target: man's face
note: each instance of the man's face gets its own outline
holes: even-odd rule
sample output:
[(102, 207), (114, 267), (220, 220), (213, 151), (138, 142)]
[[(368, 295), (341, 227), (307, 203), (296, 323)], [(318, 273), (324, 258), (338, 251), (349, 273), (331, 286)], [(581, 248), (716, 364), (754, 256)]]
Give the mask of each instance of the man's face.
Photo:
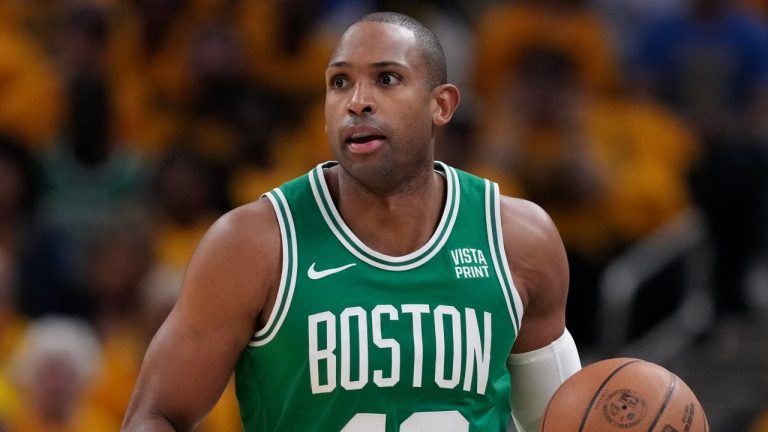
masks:
[(332, 148), (344, 171), (364, 185), (384, 191), (396, 190), (412, 175), (430, 166), (433, 156), (433, 114), (436, 104), (427, 77), (427, 71), (411, 31), (392, 24), (372, 22), (361, 22), (350, 28), (341, 38), (326, 70), (326, 82), (327, 88), (325, 110), (327, 131)]

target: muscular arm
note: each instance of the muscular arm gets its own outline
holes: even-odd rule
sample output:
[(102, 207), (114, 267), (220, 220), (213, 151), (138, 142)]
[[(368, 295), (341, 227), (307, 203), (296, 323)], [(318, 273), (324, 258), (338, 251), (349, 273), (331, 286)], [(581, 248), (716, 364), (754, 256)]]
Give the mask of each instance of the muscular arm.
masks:
[(521, 329), (512, 352), (526, 352), (546, 346), (562, 335), (565, 327), (565, 308), (568, 290), (569, 274), (567, 259), (562, 241), (553, 222), (544, 210), (529, 201), (506, 197), (502, 197), (501, 206), (502, 226), (507, 257), (514, 282), (522, 300), (524, 311)]
[(512, 411), (518, 431), (525, 432), (536, 431), (550, 397), (563, 381), (581, 367), (574, 341), (565, 329), (565, 308), (568, 290), (569, 274), (566, 254), (560, 237), (551, 219), (541, 208), (527, 201), (510, 198), (502, 198), (501, 208), (505, 247), (513, 279), (524, 306), (523, 318), (517, 339), (507, 363), (511, 375)]
[(260, 201), (234, 210), (217, 221), (202, 240), (189, 265), (180, 296), (174, 308), (149, 345), (122, 428), (123, 431), (190, 431), (215, 405), (230, 377), (240, 354), (269, 310), (269, 305), (279, 280), (280, 264), (280, 240), (277, 221), (268, 200)]

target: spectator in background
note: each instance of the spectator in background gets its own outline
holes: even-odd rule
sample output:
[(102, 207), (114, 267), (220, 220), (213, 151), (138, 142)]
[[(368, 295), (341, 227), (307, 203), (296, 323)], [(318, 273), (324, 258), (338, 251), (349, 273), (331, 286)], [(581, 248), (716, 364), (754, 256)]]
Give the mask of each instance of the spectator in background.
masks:
[(40, 175), (38, 163), (29, 149), (20, 142), (7, 135), (0, 134), (0, 249), (10, 261), (11, 267), (15, 269), (18, 265), (24, 252), (25, 244), (34, 218), (40, 191)]
[(197, 244), (216, 218), (230, 207), (226, 183), (214, 164), (200, 153), (188, 147), (176, 147), (167, 150), (154, 169), (152, 185), (153, 221), (151, 240), (156, 266), (177, 273), (183, 273)]
[(92, 403), (116, 422), (120, 421), (125, 410), (137, 372), (137, 365), (143, 356), (147, 341), (140, 321), (143, 317), (142, 304), (144, 285), (152, 263), (152, 258), (147, 222), (140, 213), (121, 209), (120, 214), (112, 215), (98, 227), (94, 226), (87, 242), (81, 291), (86, 294), (89, 301), (89, 318), (102, 347), (102, 365), (93, 380)]
[(607, 28), (596, 13), (591, 10), (586, 0), (527, 0), (516, 2), (507, 0), (488, 7), (479, 19), (477, 30), (476, 66), (473, 77), (480, 118), (505, 103), (497, 89), (517, 71), (522, 54), (533, 46), (542, 46), (567, 52), (576, 63), (583, 76), (584, 84), (592, 95), (614, 91), (618, 83), (618, 65), (610, 42)]
[[(64, 95), (65, 113), (55, 139), (41, 156), (44, 176), (44, 184), (39, 215), (40, 231), (46, 235), (35, 240), (30, 248), (30, 259), (24, 271), (22, 303), (25, 313), (36, 316), (47, 313), (87, 314), (83, 300), (86, 294), (75, 290), (81, 283), (84, 247), (88, 235), (95, 226), (104, 221), (115, 208), (138, 199), (144, 185), (144, 162), (127, 146), (116, 138), (114, 96), (107, 65), (108, 26), (103, 9), (88, 6), (75, 6), (63, 9), (68, 13), (61, 21), (54, 55), (59, 67)], [(50, 272), (47, 262), (57, 264)]]
[(309, 107), (312, 101), (316, 101), (322, 98), (324, 86), (323, 73), (327, 64), (329, 53), (335, 41), (335, 34), (330, 34), (323, 26), (322, 16), (325, 11), (325, 6), (322, 1), (310, 0), (263, 0), (259, 1), (239, 1), (235, 9), (233, 25), (244, 35), (247, 42), (248, 73), (261, 85), (272, 89), (289, 97), (299, 107)]
[[(155, 260), (149, 222), (141, 211), (121, 211), (93, 233), (88, 243), (84, 289), (90, 296), (90, 319), (102, 347), (101, 366), (92, 379), (88, 392), (89, 404), (117, 424), (122, 420), (148, 343), (175, 301), (180, 285), (180, 280), (171, 278), (159, 278), (159, 266), (168, 262)], [(200, 432), (231, 432), (239, 423), (239, 415), (234, 397), (234, 388), (230, 390), (200, 428)], [(174, 192), (194, 202), (192, 186), (205, 190), (209, 185), (180, 181), (166, 185), (179, 187)], [(198, 214), (194, 205), (180, 205), (173, 210)], [(197, 239), (189, 239), (195, 242), (188, 247), (193, 248)], [(184, 172), (177, 172), (182, 178)]]
[(20, 349), (14, 358), (12, 375), (20, 401), (19, 408), (9, 423), (8, 432), (52, 432), (69, 430), (83, 432), (101, 432), (109, 430), (118, 430), (119, 426), (88, 403), (86, 394), (90, 381), (98, 369), (100, 360), (100, 346), (94, 333), (86, 323), (71, 318), (51, 317), (39, 319), (31, 324), (26, 333)]
[[(4, 286), (0, 288), (3, 292), (0, 310), (0, 369), (19, 340), (26, 321), (25, 315), (36, 315), (54, 304), (64, 307), (69, 297), (68, 285), (64, 282), (71, 269), (61, 232), (41, 225), (38, 208), (41, 191), (41, 174), (39, 162), (26, 146), (9, 136), (0, 134), (0, 254), (7, 272)], [(48, 297), (35, 298), (43, 289)]]
[(766, 156), (766, 115), (768, 111), (768, 43), (763, 23), (733, 2), (722, 0), (693, 0), (684, 12), (659, 18), (648, 25), (638, 47), (633, 69), (636, 88), (674, 108), (702, 138), (703, 150), (691, 177), (691, 192), (706, 221), (713, 246), (714, 260), (712, 280), (714, 287), (717, 316), (727, 327), (750, 311), (744, 283), (756, 256), (765, 250), (768, 215), (768, 164)]
[(659, 16), (683, 11), (688, 0), (624, 0), (620, 1), (610, 0), (590, 0), (590, 4), (606, 24), (610, 34), (610, 41), (619, 59), (622, 75), (626, 77), (629, 73), (629, 62), (631, 58), (631, 53), (643, 28), (652, 20)]
[[(62, 253), (69, 259), (68, 272), (57, 283), (65, 287), (77, 284), (81, 274), (85, 241), (90, 231), (109, 216), (117, 207), (126, 205), (138, 199), (143, 187), (145, 168), (140, 160), (126, 148), (118, 146), (111, 135), (110, 113), (112, 109), (109, 90), (105, 82), (99, 79), (80, 77), (68, 83), (68, 109), (67, 126), (62, 132), (61, 139), (44, 155), (43, 167), (46, 178), (41, 211), (43, 224), (63, 233), (67, 249)], [(24, 291), (31, 314), (54, 312), (83, 312), (67, 310), (69, 306), (77, 307), (82, 293), (72, 292), (69, 299), (61, 299), (69, 305), (60, 304), (40, 305), (41, 300), (59, 297), (50, 292), (54, 287), (40, 282)], [(37, 252), (44, 253), (46, 245), (42, 244)]]
[(118, 110), (115, 128), (118, 135), (152, 158), (156, 157), (175, 140), (182, 126), (181, 122), (187, 107), (185, 96), (189, 91), (190, 78), (186, 72), (189, 47), (198, 29), (229, 16), (235, 3), (227, 0), (128, 0), (114, 3), (107, 11), (114, 19), (109, 21), (111, 33), (107, 59), (112, 84), (115, 90), (115, 104)]
[(559, 229), (569, 256), (571, 279), (567, 311), (567, 323), (579, 345), (587, 349), (594, 346), (599, 308), (598, 281), (603, 269), (620, 251), (662, 226), (688, 206), (685, 185), (685, 175), (695, 147), (693, 137), (676, 118), (654, 105), (620, 98), (597, 97), (592, 95), (578, 61), (567, 51), (539, 45), (521, 53), (516, 68), (500, 91), (506, 104), (486, 120), (490, 128), (478, 130), (481, 149), (474, 170), (495, 172), (497, 178), (520, 195), (539, 204), (550, 213)]
[(16, 349), (27, 321), (18, 310), (18, 293), (20, 289), (20, 275), (33, 229), (34, 212), (39, 192), (39, 174), (36, 162), (29, 151), (22, 145), (9, 137), (0, 135), (0, 375), (4, 369), (12, 352)]
[[(236, 2), (231, 25), (243, 35), (245, 42), (245, 62), (247, 74), (258, 88), (270, 90), (272, 102), (261, 115), (253, 119), (259, 122), (252, 129), (271, 129), (270, 137), (261, 137), (263, 142), (260, 147), (268, 150), (269, 164), (250, 163), (237, 165), (232, 181), (232, 195), (236, 205), (257, 199), (277, 182), (287, 180), (304, 171), (316, 163), (318, 155), (328, 155), (327, 147), (319, 144), (325, 142), (323, 108), (324, 72), (327, 65), (328, 57), (337, 35), (323, 18), (329, 2), (310, 0), (265, 0), (257, 2), (247, 1)], [(269, 100), (259, 101), (261, 111)]]
[(768, 44), (762, 22), (734, 3), (724, 0), (693, 0), (688, 8), (680, 13), (662, 16), (650, 22), (643, 30), (635, 55), (633, 67), (635, 88), (677, 109), (712, 145), (724, 141), (741, 141), (751, 139), (760, 128), (768, 99)]
[(246, 47), (242, 34), (227, 26), (213, 25), (198, 30), (190, 43), (186, 74), (190, 77), (190, 90), (187, 96), (183, 122), (178, 137), (185, 145), (194, 147), (206, 157), (221, 166), (237, 167), (243, 164), (266, 169), (274, 164), (272, 136), (279, 127), (295, 126), (297, 108), (289, 103), (285, 96), (256, 82), (248, 73)]

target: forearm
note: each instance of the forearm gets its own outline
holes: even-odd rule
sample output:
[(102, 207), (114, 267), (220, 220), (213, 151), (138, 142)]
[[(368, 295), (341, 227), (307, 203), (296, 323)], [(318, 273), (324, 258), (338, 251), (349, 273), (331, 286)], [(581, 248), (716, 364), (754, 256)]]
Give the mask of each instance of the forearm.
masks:
[(510, 355), (506, 365), (510, 371), (512, 383), (512, 411), (516, 426), (522, 432), (533, 432), (537, 430), (549, 400), (562, 382), (581, 368), (578, 352), (574, 340), (566, 329), (564, 334), (549, 345), (540, 349), (524, 353)]

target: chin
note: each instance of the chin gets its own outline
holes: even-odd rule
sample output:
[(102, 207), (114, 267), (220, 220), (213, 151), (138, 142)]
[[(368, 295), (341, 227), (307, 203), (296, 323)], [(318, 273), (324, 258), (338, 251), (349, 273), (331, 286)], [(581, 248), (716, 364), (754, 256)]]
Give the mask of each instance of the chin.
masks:
[(385, 190), (390, 188), (389, 185), (393, 179), (391, 167), (387, 164), (382, 164), (378, 158), (368, 157), (360, 158), (353, 155), (353, 157), (339, 159), (339, 165), (346, 175), (350, 177), (368, 189), (375, 190)]

